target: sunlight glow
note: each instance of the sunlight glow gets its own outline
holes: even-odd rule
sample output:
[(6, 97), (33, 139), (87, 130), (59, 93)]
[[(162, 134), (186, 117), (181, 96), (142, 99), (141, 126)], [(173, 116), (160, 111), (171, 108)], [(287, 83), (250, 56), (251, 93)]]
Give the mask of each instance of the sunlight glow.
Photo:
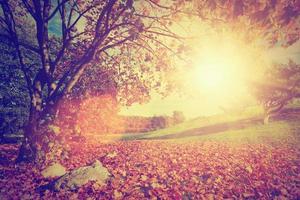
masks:
[[(194, 22), (188, 19), (186, 23), (192, 25), (184, 35), (191, 39), (186, 41), (186, 45), (189, 47), (188, 56), (183, 63), (177, 63), (178, 72), (168, 73), (168, 78), (180, 86), (176, 87), (180, 93), (171, 95), (162, 99), (158, 94), (150, 96), (153, 97), (147, 105), (135, 105), (122, 110), (121, 114), (147, 116), (171, 114), (174, 109), (184, 111), (186, 116), (192, 118), (201, 115), (213, 115), (224, 111), (221, 108), (233, 110), (240, 110), (246, 106), (252, 106), (256, 101), (251, 94), (248, 87), (250, 82), (254, 80), (261, 80), (264, 76), (264, 70), (271, 62), (274, 58), (269, 55), (264, 42), (257, 36), (255, 40), (250, 42), (246, 40), (242, 31), (237, 32), (230, 29), (229, 31), (226, 27), (220, 31), (216, 31), (212, 29), (210, 25)], [(179, 33), (183, 33), (180, 26), (178, 26)]]
[(200, 87), (203, 87), (208, 89), (209, 90), (218, 90), (219, 88), (224, 86), (228, 77), (226, 77), (227, 75), (226, 71), (224, 70), (226, 67), (219, 63), (212, 62), (210, 63), (203, 63), (203, 65), (199, 67), (197, 72), (196, 74), (198, 77), (198, 83)]
[(220, 105), (226, 102), (235, 102), (244, 96), (246, 90), (247, 84), (251, 77), (257, 73), (257, 69), (262, 67), (258, 63), (258, 55), (260, 52), (252, 46), (247, 44), (230, 33), (222, 34), (218, 34), (211, 36), (211, 35), (203, 39), (199, 43), (199, 47), (196, 47), (197, 51), (194, 56), (192, 76), (193, 88), (203, 94), (217, 101)]

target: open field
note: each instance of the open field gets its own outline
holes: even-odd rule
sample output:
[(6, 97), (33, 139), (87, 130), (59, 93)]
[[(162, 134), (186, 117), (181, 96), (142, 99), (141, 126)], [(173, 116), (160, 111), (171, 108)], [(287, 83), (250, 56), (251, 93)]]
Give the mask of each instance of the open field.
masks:
[(298, 131), (300, 128), (300, 110), (297, 104), (288, 108), (279, 115), (272, 118), (272, 122), (267, 125), (263, 125), (263, 116), (262, 111), (257, 107), (250, 108), (242, 113), (227, 115), (223, 114), (207, 117), (196, 118), (168, 128), (145, 133), (133, 134), (108, 134), (104, 136), (101, 136), (101, 139), (108, 142), (123, 140), (161, 140), (168, 139), (179, 142), (198, 140), (211, 140), (235, 142), (246, 141), (259, 142), (263, 142), (264, 139), (279, 140), (285, 137), (293, 136), (298, 137)]
[[(227, 130), (218, 129), (216, 133), (212, 132), (205, 134), (203, 127), (211, 127), (212, 121), (202, 121), (202, 127), (197, 127), (201, 119), (186, 122), (173, 128), (140, 135), (138, 138), (136, 134), (119, 135), (114, 137), (106, 136), (106, 144), (100, 137), (94, 137), (82, 144), (72, 143), (72, 154), (68, 159), (60, 161), (70, 170), (91, 162), (96, 159), (100, 160), (112, 175), (107, 184), (100, 186), (91, 183), (76, 191), (67, 191), (53, 192), (50, 188), (42, 193), (34, 189), (46, 184), (51, 180), (42, 178), (32, 163), (15, 166), (13, 161), (17, 154), (17, 145), (1, 145), (1, 199), (28, 199), (32, 198), (55, 199), (140, 199), (221, 199), (225, 198), (242, 199), (300, 199), (300, 117), (298, 112), (282, 115), (268, 125), (264, 125), (253, 116), (250, 121), (229, 119), (226, 123), (220, 118), (216, 118), (220, 124), (227, 124)], [(236, 123), (246, 125), (237, 128)], [(183, 128), (193, 127), (187, 130)]]

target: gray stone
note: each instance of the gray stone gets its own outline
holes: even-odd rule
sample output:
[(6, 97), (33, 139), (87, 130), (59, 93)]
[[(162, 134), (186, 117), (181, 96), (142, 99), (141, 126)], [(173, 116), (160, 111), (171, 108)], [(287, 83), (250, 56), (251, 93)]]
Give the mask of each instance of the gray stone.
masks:
[(58, 163), (55, 163), (51, 165), (44, 169), (41, 173), (44, 178), (50, 178), (62, 176), (66, 174), (66, 170), (65, 167)]
[(101, 162), (97, 160), (92, 164), (93, 165), (81, 167), (70, 172), (59, 178), (54, 184), (54, 190), (66, 189), (69, 190), (75, 190), (82, 186), (90, 181), (93, 181), (100, 185), (106, 184), (105, 183), (108, 178), (109, 178), (110, 174), (106, 168), (102, 166)]

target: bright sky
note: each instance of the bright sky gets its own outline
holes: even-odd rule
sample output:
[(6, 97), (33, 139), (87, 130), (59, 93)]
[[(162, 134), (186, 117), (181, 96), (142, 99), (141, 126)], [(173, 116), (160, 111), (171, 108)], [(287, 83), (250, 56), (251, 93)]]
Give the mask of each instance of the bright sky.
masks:
[[(135, 104), (130, 107), (126, 108), (126, 107), (122, 108), (120, 114), (127, 115), (154, 116), (152, 115), (171, 115), (174, 110), (184, 111), (183, 112), (187, 118), (193, 118), (198, 116), (202, 116), (215, 114), (221, 112), (219, 101), (221, 97), (214, 96), (214, 94), (207, 95), (203, 94), (198, 96), (190, 97), (186, 96), (180, 97), (176, 94), (173, 94), (162, 100), (159, 95), (153, 95), (152, 99), (149, 103), (141, 105), (139, 104)], [(288, 48), (276, 47), (269, 50), (266, 55), (270, 57), (272, 61), (281, 63), (286, 62), (290, 59), (292, 59), (298, 63), (300, 62), (300, 42), (298, 42)], [(253, 103), (249, 97), (245, 102), (249, 104)], [(233, 102), (236, 107), (237, 104)]]
[[(162, 100), (158, 94), (153, 94), (150, 102), (143, 104), (134, 104), (129, 107), (123, 107), (119, 114), (126, 115), (153, 116), (154, 115), (171, 115), (173, 111), (177, 110), (183, 112), (187, 118), (193, 118), (199, 116), (212, 115), (223, 111), (218, 106), (232, 106), (237, 107), (243, 104), (254, 104), (253, 100), (247, 92), (241, 87), (236, 87), (244, 84), (240, 81), (245, 79), (244, 75), (252, 74), (256, 75), (255, 70), (249, 71), (243, 71), (243, 69), (250, 68), (258, 65), (254, 62), (257, 56), (247, 56), (248, 52), (247, 47), (238, 49), (233, 45), (230, 45), (236, 41), (228, 42), (228, 38), (225, 39), (226, 43), (222, 45), (222, 36), (220, 41), (218, 38), (206, 38), (208, 28), (202, 24), (198, 24), (189, 18), (180, 22), (175, 22), (172, 28), (181, 35), (190, 37), (205, 38), (199, 42), (198, 46), (199, 53), (191, 58), (196, 67), (191, 73), (187, 79), (188, 84), (186, 89), (193, 95), (180, 96), (177, 94), (172, 94)], [(290, 59), (300, 63), (300, 41), (287, 48), (277, 47), (268, 50), (264, 56), (268, 57), (272, 61), (281, 63), (286, 62)], [(51, 32), (58, 34), (60, 33), (60, 26), (56, 19), (50, 23)], [(248, 63), (250, 66), (245, 67), (243, 63)], [(79, 24), (83, 24), (85, 22), (80, 20)], [(190, 43), (194, 44), (195, 40)], [(231, 92), (239, 90), (238, 92)]]

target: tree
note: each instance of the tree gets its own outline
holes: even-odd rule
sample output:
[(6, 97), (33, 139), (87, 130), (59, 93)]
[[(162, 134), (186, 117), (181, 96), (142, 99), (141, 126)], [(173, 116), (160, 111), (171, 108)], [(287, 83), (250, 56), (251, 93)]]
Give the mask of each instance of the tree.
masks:
[(263, 82), (256, 82), (253, 84), (254, 94), (259, 101), (262, 105), (264, 109), (264, 123), (268, 124), (271, 116), (276, 114), (280, 112), (288, 103), (295, 99), (300, 98), (300, 66), (294, 62), (290, 60), (287, 64), (278, 64), (273, 66), (267, 70)]
[(153, 130), (162, 129), (167, 127), (167, 117), (165, 116), (153, 116), (151, 119), (151, 129)]
[[(30, 108), (28, 122), (25, 129), (25, 139), (21, 147), (18, 160), (34, 160), (38, 163), (48, 163), (48, 153), (60, 156), (62, 150), (59, 146), (59, 142), (55, 133), (46, 128), (56, 116), (59, 103), (64, 99), (70, 97), (79, 80), (84, 78), (85, 73), (92, 69), (101, 70), (110, 74), (109, 79), (114, 81), (118, 90), (118, 98), (120, 102), (124, 102), (129, 105), (137, 101), (142, 102), (147, 100), (152, 89), (159, 88), (159, 82), (164, 80), (165, 72), (173, 68), (168, 59), (174, 55), (181, 39), (170, 30), (169, 25), (173, 14), (179, 11), (173, 4), (161, 5), (158, 1), (148, 0), (142, 3), (131, 1), (101, 0), (95, 1), (59, 0), (55, 3), (50, 0), (41, 1), (37, 0), (23, 0), (15, 1), (1, 0), (0, 24), (4, 31), (0, 34), (12, 43), (18, 60), (18, 64), (23, 74), (30, 99)], [(30, 52), (39, 58), (38, 69), (31, 74), (32, 68), (26, 61), (26, 52)], [(59, 27), (58, 31), (50, 31), (53, 24)], [(171, 49), (170, 43), (174, 44)]]
[(220, 31), (225, 27), (238, 32), (243, 36), (246, 41), (250, 42), (258, 38), (268, 42), (270, 48), (280, 44), (284, 47), (290, 46), (299, 40), (299, 23), (298, 23), (300, 12), (299, 0), (260, 0), (256, 1), (246, 0), (208, 0), (198, 1), (196, 0), (191, 2), (192, 6), (189, 5), (188, 10), (189, 9), (188, 13), (191, 17), (193, 15), (198, 17), (202, 20), (207, 22)]
[(185, 121), (185, 117), (182, 111), (175, 111), (173, 112), (173, 116), (174, 124), (176, 124), (181, 123)]
[[(17, 61), (15, 58), (16, 56), (13, 44), (8, 40), (0, 35), (0, 114), (0, 126), (1, 140), (4, 139), (4, 134), (22, 134), (22, 128), (28, 116), (29, 104), (29, 96), (27, 90), (26, 83), (24, 79), (23, 74)], [(30, 52), (26, 52), (26, 61), (34, 70), (36, 67), (36, 58)]]

